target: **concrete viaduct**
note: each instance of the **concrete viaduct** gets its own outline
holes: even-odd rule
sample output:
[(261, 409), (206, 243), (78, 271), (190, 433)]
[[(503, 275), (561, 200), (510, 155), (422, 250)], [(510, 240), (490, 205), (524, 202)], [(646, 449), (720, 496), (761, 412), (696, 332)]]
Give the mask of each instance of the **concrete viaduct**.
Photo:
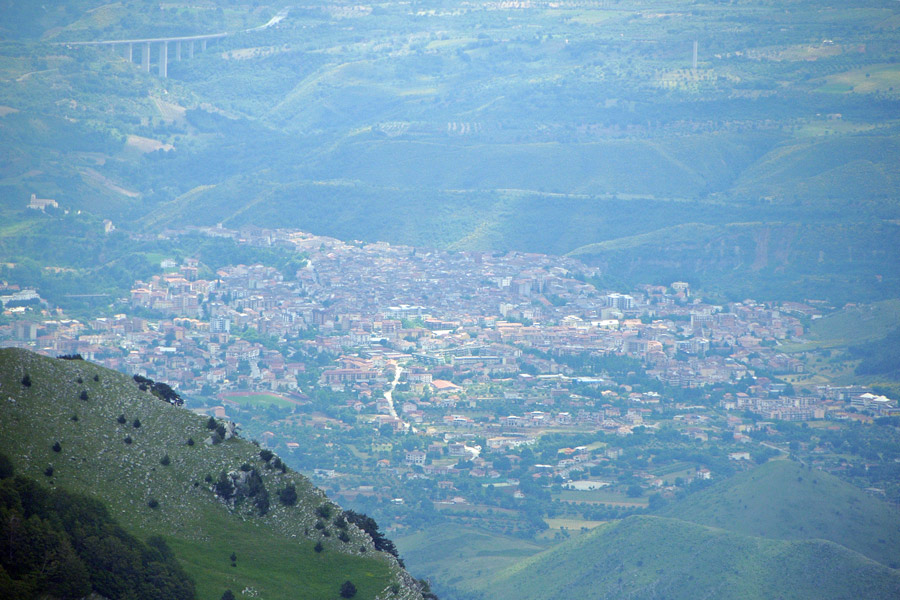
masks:
[(195, 42), (199, 42), (200, 51), (206, 51), (208, 41), (224, 38), (230, 34), (224, 33), (191, 36), (137, 39), (74, 42), (62, 42), (58, 45), (71, 46), (110, 46), (115, 52), (115, 48), (124, 48), (124, 56), (130, 62), (134, 62), (134, 50), (136, 45), (140, 49), (142, 70), (150, 72), (151, 46), (158, 45), (158, 72), (160, 77), (166, 78), (169, 59), (169, 45), (174, 43), (174, 60), (181, 61), (184, 47), (188, 58), (192, 58), (195, 51)]

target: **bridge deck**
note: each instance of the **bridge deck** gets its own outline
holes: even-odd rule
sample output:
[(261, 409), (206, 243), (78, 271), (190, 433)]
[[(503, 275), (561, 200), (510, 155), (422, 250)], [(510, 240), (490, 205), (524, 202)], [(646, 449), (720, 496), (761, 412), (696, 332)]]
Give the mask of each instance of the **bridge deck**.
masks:
[(215, 34), (208, 34), (191, 36), (175, 37), (134, 39), (91, 41), (67, 42), (56, 42), (56, 45), (75, 46), (104, 45), (136, 44), (147, 43), (177, 42), (182, 41), (199, 41), (227, 37), (229, 33), (219, 33)]

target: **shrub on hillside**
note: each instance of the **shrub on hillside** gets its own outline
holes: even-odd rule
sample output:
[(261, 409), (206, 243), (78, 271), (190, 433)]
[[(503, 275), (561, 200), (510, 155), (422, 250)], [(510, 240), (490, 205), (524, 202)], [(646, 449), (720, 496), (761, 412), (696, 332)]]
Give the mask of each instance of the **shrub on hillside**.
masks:
[(258, 511), (260, 516), (265, 516), (268, 512), (270, 508), (270, 501), (269, 492), (263, 488), (256, 496), (254, 499), (254, 504)]
[(294, 506), (298, 499), (296, 488), (294, 484), (289, 484), (283, 489), (278, 492), (279, 501), (285, 506)]
[(235, 488), (230, 476), (224, 471), (222, 471), (214, 487), (214, 491), (216, 495), (225, 500), (230, 500), (234, 495)]

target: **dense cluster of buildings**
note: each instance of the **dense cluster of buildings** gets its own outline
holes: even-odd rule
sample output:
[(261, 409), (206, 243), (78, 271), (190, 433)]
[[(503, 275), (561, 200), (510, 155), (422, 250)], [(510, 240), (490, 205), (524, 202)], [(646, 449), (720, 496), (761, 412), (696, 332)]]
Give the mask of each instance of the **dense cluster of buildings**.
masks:
[[(318, 384), (351, 393), (365, 404), (378, 402), (397, 365), (403, 365), (403, 383), (410, 391), (406, 420), (393, 416), (393, 407), (379, 409), (402, 423), (425, 418), (418, 403), (452, 408), (458, 402), (473, 402), (466, 385), (501, 380), (541, 381), (547, 389), (539, 403), (564, 406), (545, 418), (561, 426), (586, 420), (627, 429), (628, 422), (586, 408), (568, 393), (569, 382), (603, 385), (604, 377), (573, 379), (576, 363), (623, 355), (641, 361), (649, 376), (673, 387), (697, 388), (803, 372), (803, 362), (778, 350), (780, 345), (803, 337), (803, 320), (818, 317), (816, 307), (795, 303), (773, 306), (748, 300), (716, 306), (693, 297), (688, 283), (674, 282), (667, 286), (644, 285), (628, 293), (598, 289), (591, 281), (599, 274), (576, 259), (535, 254), (437, 251), (378, 243), (348, 243), (295, 231), (249, 229), (238, 231), (219, 227), (200, 230), (207, 235), (234, 238), (238, 243), (282, 247), (307, 257), (297, 272), (283, 273), (269, 265), (230, 265), (212, 271), (196, 259), (162, 260), (160, 274), (134, 284), (118, 315), (81, 321), (21, 307), (10, 309), (15, 321), (0, 329), (2, 343), (27, 346), (49, 354), (77, 354), (122, 371), (168, 381), (187, 394), (213, 395), (231, 389), (262, 389), (302, 394), (310, 355), (335, 359), (318, 376)], [(723, 408), (757, 413), (769, 419), (807, 420), (853, 407), (879, 414), (892, 414), (897, 408), (885, 399), (858, 404), (866, 389), (837, 403), (821, 389), (798, 394), (778, 384), (756, 385), (746, 393), (724, 399)], [(11, 290), (2, 297), (21, 301), (39, 298), (33, 290)], [(528, 427), (526, 415), (512, 415), (497, 426), (509, 428), (511, 422)], [(657, 398), (635, 398), (637, 406), (661, 401)]]
[[(729, 461), (750, 461), (753, 437), (778, 421), (867, 420), (900, 413), (895, 402), (862, 386), (813, 385), (803, 381), (804, 362), (780, 348), (803, 341), (804, 324), (821, 316), (815, 304), (762, 304), (749, 299), (718, 306), (694, 297), (687, 282), (641, 286), (628, 292), (599, 289), (597, 271), (574, 259), (533, 254), (437, 251), (385, 244), (348, 243), (294, 231), (229, 230), (216, 226), (200, 233), (291, 253), (299, 269), (285, 273), (267, 264), (227, 264), (214, 270), (194, 258), (162, 260), (159, 274), (134, 284), (113, 315), (76, 320), (49, 306), (34, 289), (0, 288), (7, 324), (0, 326), (0, 345), (20, 345), (51, 355), (77, 354), (120, 371), (170, 383), (195, 406), (198, 401), (217, 417), (242, 420), (262, 444), (287, 454), (347, 499), (380, 495), (394, 503), (410, 479), (434, 479), (433, 502), (464, 506), (473, 496), (460, 488), (466, 480), (504, 490), (512, 502), (527, 495), (514, 477), (522, 448), (534, 447), (546, 433), (600, 433), (624, 443), (560, 449), (554, 459), (528, 466), (528, 477), (580, 491), (614, 484), (619, 476), (643, 489), (671, 493), (673, 483), (621, 455), (636, 428), (676, 430), (690, 442), (726, 449)], [(320, 390), (328, 390), (338, 409), (258, 420), (240, 402), (241, 395), (268, 393), (293, 406), (303, 406)], [(367, 459), (352, 467), (328, 436), (354, 426), (368, 430), (371, 445), (359, 449)], [(714, 477), (702, 463), (676, 477), (685, 481)], [(401, 447), (395, 435), (415, 432), (416, 447)], [(700, 406), (677, 396), (703, 399)]]

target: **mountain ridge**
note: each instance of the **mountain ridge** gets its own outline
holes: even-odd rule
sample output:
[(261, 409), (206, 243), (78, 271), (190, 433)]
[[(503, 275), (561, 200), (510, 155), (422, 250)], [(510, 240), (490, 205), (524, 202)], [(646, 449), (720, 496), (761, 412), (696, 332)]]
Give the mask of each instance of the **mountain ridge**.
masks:
[(896, 561), (900, 532), (900, 520), (890, 506), (832, 475), (787, 459), (778, 459), (740, 473), (663, 507), (657, 514), (632, 516), (604, 524), (520, 561), (506, 561), (495, 574), (473, 579), (475, 586), (454, 590), (446, 597), (553, 600), (571, 597), (648, 599), (663, 598), (893, 598), (900, 590), (900, 574)]
[(787, 540), (806, 539), (822, 539), (838, 543), (893, 569), (900, 568), (900, 520), (889, 505), (826, 472), (788, 460), (775, 460), (699, 491), (683, 501), (664, 508), (659, 514), (748, 535)]
[(600, 527), (501, 571), (490, 585), (491, 596), (498, 599), (557, 600), (574, 597), (647, 599), (654, 598), (797, 598), (888, 598), (900, 592), (900, 573), (828, 540), (782, 541), (743, 535), (672, 518), (641, 515)]
[[(126, 376), (83, 361), (47, 358), (19, 349), (1, 349), (0, 358), (0, 427), (5, 433), (0, 439), (0, 451), (10, 457), (18, 473), (101, 501), (129, 533), (140, 538), (161, 534), (181, 564), (196, 581), (198, 598), (217, 600), (225, 589), (254, 589), (265, 598), (335, 597), (343, 580), (352, 580), (362, 598), (421, 598), (416, 584), (391, 555), (376, 550), (371, 537), (351, 523), (339, 523), (340, 509), (302, 475), (274, 467), (275, 459), (263, 460), (260, 448), (237, 437), (214, 443), (219, 433), (208, 427), (210, 421), (164, 402)], [(258, 500), (236, 490), (254, 478), (270, 498), (268, 512), (262, 517)], [(292, 486), (297, 490), (293, 504), (280, 501), (282, 491)], [(215, 422), (215, 428), (229, 436), (224, 423)], [(233, 567), (228, 557), (233, 553), (238, 557)]]

